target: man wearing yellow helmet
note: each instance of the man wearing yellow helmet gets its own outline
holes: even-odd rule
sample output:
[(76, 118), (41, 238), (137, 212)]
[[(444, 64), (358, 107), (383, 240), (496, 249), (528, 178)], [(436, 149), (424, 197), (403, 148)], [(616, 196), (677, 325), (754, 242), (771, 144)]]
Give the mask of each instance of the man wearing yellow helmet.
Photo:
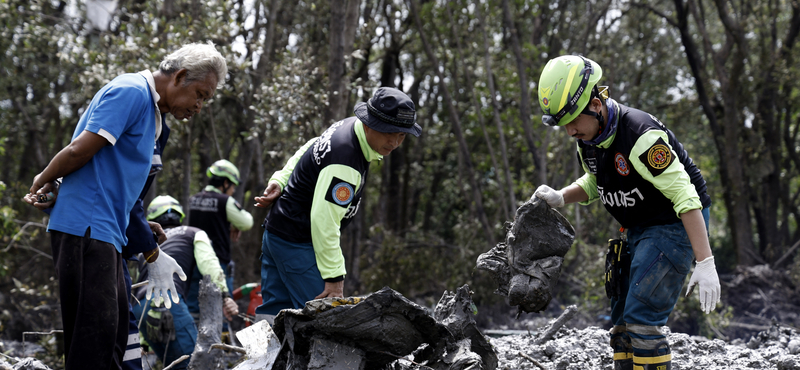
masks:
[[(233, 263), (231, 253), (231, 242), (237, 241), (240, 231), (250, 230), (253, 224), (253, 219), (249, 212), (243, 209), (233, 196), (236, 189), (240, 182), (240, 175), (238, 169), (228, 160), (222, 159), (215, 162), (207, 169), (206, 174), (209, 178), (209, 183), (203, 190), (190, 198), (189, 225), (206, 231), (211, 240), (211, 244), (221, 265), (227, 276), (227, 282), (229, 290), (233, 289)], [(195, 272), (190, 279), (191, 283), (187, 297), (190, 312), (199, 314), (199, 307), (196, 299), (199, 288), (199, 282), (202, 276)]]
[(711, 312), (719, 301), (720, 287), (707, 235), (710, 201), (702, 175), (674, 134), (652, 115), (623, 105), (608, 97), (607, 90), (596, 85), (602, 76), (602, 69), (596, 62), (581, 56), (560, 56), (549, 61), (543, 70), (539, 82), (539, 102), (543, 111), (542, 122), (548, 125), (564, 127), (569, 135), (577, 139), (578, 155), (585, 174), (570, 185), (558, 191), (542, 184), (533, 194), (554, 207), (576, 202), (585, 205), (600, 199), (608, 211), (627, 231), (629, 272), (622, 280), (620, 294), (611, 294), (612, 319), (611, 344), (614, 351), (615, 369), (669, 369), (671, 365), (670, 347), (659, 327), (665, 325), (679, 296), (694, 259), (698, 261), (690, 280), (688, 296), (696, 284), (699, 288), (701, 308), (706, 313)]
[[(147, 220), (159, 223), (165, 231), (168, 240), (159, 246), (162, 253), (172, 257), (187, 275), (197, 273), (201, 276), (208, 275), (223, 293), (223, 312), (228, 320), (238, 314), (238, 307), (231, 297), (225, 279), (225, 275), (211, 246), (211, 242), (206, 232), (198, 228), (187, 226), (180, 226), (185, 214), (179, 202), (169, 195), (155, 197), (147, 209)], [(168, 308), (164, 306), (163, 300), (153, 299), (146, 305), (144, 289), (140, 289), (135, 293), (142, 303), (133, 307), (133, 311), (137, 318), (146, 315), (145, 322), (140, 328), (143, 337), (166, 367), (182, 355), (192, 355), (196, 343), (197, 329), (186, 304), (189, 281), (182, 281), (174, 278), (175, 290), (181, 301)], [(141, 256), (139, 281), (147, 280), (156, 271), (150, 271)], [(173, 369), (186, 369), (189, 363), (188, 359), (176, 365)]]

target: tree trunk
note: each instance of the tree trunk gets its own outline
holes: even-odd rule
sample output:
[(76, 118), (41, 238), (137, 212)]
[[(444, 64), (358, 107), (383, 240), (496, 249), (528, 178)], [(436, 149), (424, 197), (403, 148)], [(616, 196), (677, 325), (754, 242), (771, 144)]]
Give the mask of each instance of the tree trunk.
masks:
[(414, 18), (414, 23), (423, 45), (426, 54), (434, 66), (434, 70), (439, 80), (439, 85), (445, 103), (448, 108), (453, 133), (456, 137), (459, 145), (459, 152), (463, 162), (465, 174), (470, 185), (475, 206), (476, 215), (482, 226), (485, 234), (490, 245), (494, 245), (496, 239), (493, 230), (488, 221), (483, 204), (481, 191), (478, 183), (475, 177), (474, 167), (470, 158), (468, 147), (464, 138), (460, 120), (447, 86), (445, 82), (446, 81), (439, 67), (440, 65), (438, 59), (432, 50), (425, 33), (423, 32), (416, 4), (414, 0), (408, 0), (411, 12)]
[[(778, 37), (776, 21), (772, 21), (768, 39), (758, 44), (762, 51), (759, 57), (767, 63), (762, 63), (763, 74), (754, 126), (761, 135), (761, 140), (765, 145), (760, 146), (759, 158), (763, 158), (762, 162), (755, 165), (755, 173), (760, 174), (757, 178), (759, 182), (750, 190), (754, 198), (752, 202), (758, 227), (761, 254), (770, 262), (781, 256), (791, 242), (788, 227), (788, 216), (794, 208), (788, 196), (791, 186), (785, 181), (787, 169), (791, 168), (789, 158), (784, 159), (784, 153), (795, 153), (794, 145), (783, 147), (784, 135), (789, 133), (781, 128), (782, 116), (792, 116), (791, 95), (796, 89), (792, 78), (785, 79), (782, 87), (775, 77), (783, 72), (779, 69), (785, 65), (792, 66), (791, 52), (800, 31), (800, 6), (796, 3), (792, 3), (792, 16), (790, 26), (783, 40)], [(771, 19), (778, 19), (779, 8), (773, 4), (766, 7)]]
[(345, 118), (350, 106), (349, 101), (350, 89), (347, 68), (347, 60), (353, 49), (358, 19), (359, 0), (331, 0), (330, 6), (331, 10), (329, 43), (330, 41), (329, 77), (328, 99), (329, 103), (328, 108), (325, 112), (325, 123), (326, 127), (334, 122)]
[[(719, 53), (713, 50), (704, 51), (713, 57), (717, 78), (721, 85), (722, 97), (709, 96), (706, 87), (706, 77), (701, 69), (702, 64), (700, 54), (688, 27), (688, 11), (682, 0), (674, 0), (676, 9), (678, 29), (695, 82), (699, 101), (712, 129), (715, 142), (720, 158), (720, 173), (725, 184), (724, 197), (727, 209), (729, 227), (733, 234), (733, 241), (737, 251), (738, 263), (746, 266), (754, 264), (760, 258), (754, 250), (746, 184), (743, 172), (744, 159), (740, 152), (739, 146), (742, 121), (738, 110), (737, 97), (745, 55), (741, 55), (743, 45), (738, 44), (738, 52), (734, 55), (731, 70), (726, 69)], [(711, 102), (722, 100), (724, 110)], [(702, 28), (702, 21), (698, 20), (698, 26)]]
[(433, 200), (437, 199), (442, 183), (449, 173), (439, 164), (444, 164), (451, 149), (449, 144), (445, 143), (442, 148), (437, 161), (434, 161), (434, 165), (437, 166), (433, 173), (432, 179), (429, 186), (430, 199), (432, 199), (425, 204), (422, 219), (422, 228), (426, 231), (431, 231), (435, 229), (435, 224), (431, 221), (435, 211), (436, 202)]
[(484, 56), (484, 62), (486, 70), (487, 80), (490, 91), (490, 100), (493, 111), (493, 119), (498, 131), (501, 158), (503, 163), (503, 171), (505, 175), (505, 180), (508, 191), (508, 201), (510, 205), (509, 212), (506, 216), (507, 219), (514, 215), (517, 205), (514, 188), (514, 183), (511, 176), (511, 172), (508, 157), (508, 153), (504, 130), (500, 117), (500, 108), (497, 99), (497, 93), (494, 81), (491, 57), (489, 50), (489, 45), (485, 27), (485, 19), (481, 10), (482, 6), (478, 0), (474, 1), (479, 26), (480, 26), (482, 35)]
[(527, 144), (532, 155), (535, 166), (538, 171), (537, 176), (538, 184), (547, 184), (547, 162), (546, 157), (540, 154), (538, 148), (535, 143), (531, 118), (531, 108), (529, 88), (526, 75), (528, 75), (527, 64), (522, 54), (518, 32), (513, 21), (510, 8), (507, 0), (503, 0), (503, 15), (505, 26), (509, 31), (511, 41), (512, 49), (514, 53), (519, 79), (520, 93), (520, 116)]
[[(391, 157), (385, 157), (381, 173), (381, 186), (379, 212), (376, 218), (377, 223), (385, 224), (389, 230), (396, 232), (402, 228), (403, 222), (399, 219), (404, 200), (400, 197), (402, 186), (400, 173), (405, 165), (405, 158), (407, 149), (405, 145), (392, 152)], [(391, 35), (389, 46), (384, 52), (381, 68), (380, 87), (395, 87), (402, 90), (402, 86), (396, 86), (395, 81), (398, 75), (399, 65), (399, 56), (402, 50), (402, 46), (400, 42), (400, 36), (393, 28), (389, 31)]]

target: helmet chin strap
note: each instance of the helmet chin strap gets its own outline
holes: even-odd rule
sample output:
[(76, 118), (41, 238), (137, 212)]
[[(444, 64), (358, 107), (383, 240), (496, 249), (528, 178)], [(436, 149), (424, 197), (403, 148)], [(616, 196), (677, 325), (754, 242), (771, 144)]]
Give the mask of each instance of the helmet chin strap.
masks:
[(589, 106), (592, 100), (596, 98), (600, 99), (603, 98), (599, 91), (596, 85), (593, 86), (591, 95), (589, 103), (584, 109), (581, 114), (591, 115), (595, 117), (599, 124), (599, 129), (592, 139), (594, 140), (603, 133), (603, 131), (606, 127), (603, 115), (602, 114), (602, 108), (603, 104), (601, 99), (601, 107), (600, 112), (595, 112), (590, 110)]
[(597, 120), (599, 124), (599, 128), (598, 132), (594, 135), (590, 141), (595, 139), (602, 133), (605, 128), (605, 124), (603, 115), (600, 113), (589, 110), (587, 105), (587, 107), (581, 114), (591, 115), (595, 117)]

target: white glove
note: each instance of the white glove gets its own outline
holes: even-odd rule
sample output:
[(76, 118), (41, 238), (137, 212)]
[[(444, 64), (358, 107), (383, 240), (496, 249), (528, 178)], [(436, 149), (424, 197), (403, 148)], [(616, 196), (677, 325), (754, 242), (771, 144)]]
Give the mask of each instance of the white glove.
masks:
[(536, 190), (531, 198), (532, 201), (536, 197), (537, 197), (545, 201), (549, 206), (554, 207), (560, 207), (564, 206), (564, 200), (562, 192), (553, 189), (546, 185), (540, 185)]
[(701, 310), (707, 314), (715, 309), (716, 304), (720, 302), (720, 285), (714, 262), (714, 257), (712, 256), (702, 261), (697, 262), (689, 283), (686, 296), (688, 297), (693, 291), (695, 285), (699, 285), (699, 297), (701, 305)]
[(174, 284), (172, 275), (176, 272), (183, 282), (188, 279), (182, 269), (173, 258), (159, 250), (159, 255), (155, 261), (148, 264), (149, 281), (146, 290), (146, 299), (150, 300), (155, 294), (155, 298), (164, 298), (164, 302), (167, 309), (171, 308), (171, 303), (167, 296), (167, 291), (169, 291), (172, 299), (176, 304), (179, 303), (179, 297)]

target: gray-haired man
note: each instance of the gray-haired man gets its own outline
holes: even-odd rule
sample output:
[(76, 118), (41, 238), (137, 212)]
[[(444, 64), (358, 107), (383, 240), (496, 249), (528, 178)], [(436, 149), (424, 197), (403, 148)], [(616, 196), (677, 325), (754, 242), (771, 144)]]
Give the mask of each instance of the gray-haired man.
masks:
[[(117, 76), (96, 94), (77, 125), (71, 142), (56, 155), (42, 172), (36, 176), (25, 200), (38, 208), (53, 207), (48, 228), (61, 298), (61, 311), (64, 328), (66, 369), (120, 369), (127, 356), (129, 314), (127, 273), (123, 255), (143, 252), (153, 272), (147, 291), (165, 297), (168, 305), (167, 291), (173, 292), (173, 300), (177, 301), (172, 276), (174, 272), (185, 279), (183, 272), (171, 256), (161, 255), (153, 237), (154, 232), (162, 243), (165, 237), (160, 225), (147, 223), (141, 202), (161, 164), (160, 155), (170, 130), (164, 122), (167, 112), (179, 119), (187, 119), (198, 112), (224, 79), (227, 72), (225, 61), (212, 44), (189, 44), (166, 57), (156, 72), (145, 71)], [(58, 193), (60, 201), (38, 202), (37, 196), (51, 191)], [(61, 177), (63, 181), (59, 189), (55, 180)]]

